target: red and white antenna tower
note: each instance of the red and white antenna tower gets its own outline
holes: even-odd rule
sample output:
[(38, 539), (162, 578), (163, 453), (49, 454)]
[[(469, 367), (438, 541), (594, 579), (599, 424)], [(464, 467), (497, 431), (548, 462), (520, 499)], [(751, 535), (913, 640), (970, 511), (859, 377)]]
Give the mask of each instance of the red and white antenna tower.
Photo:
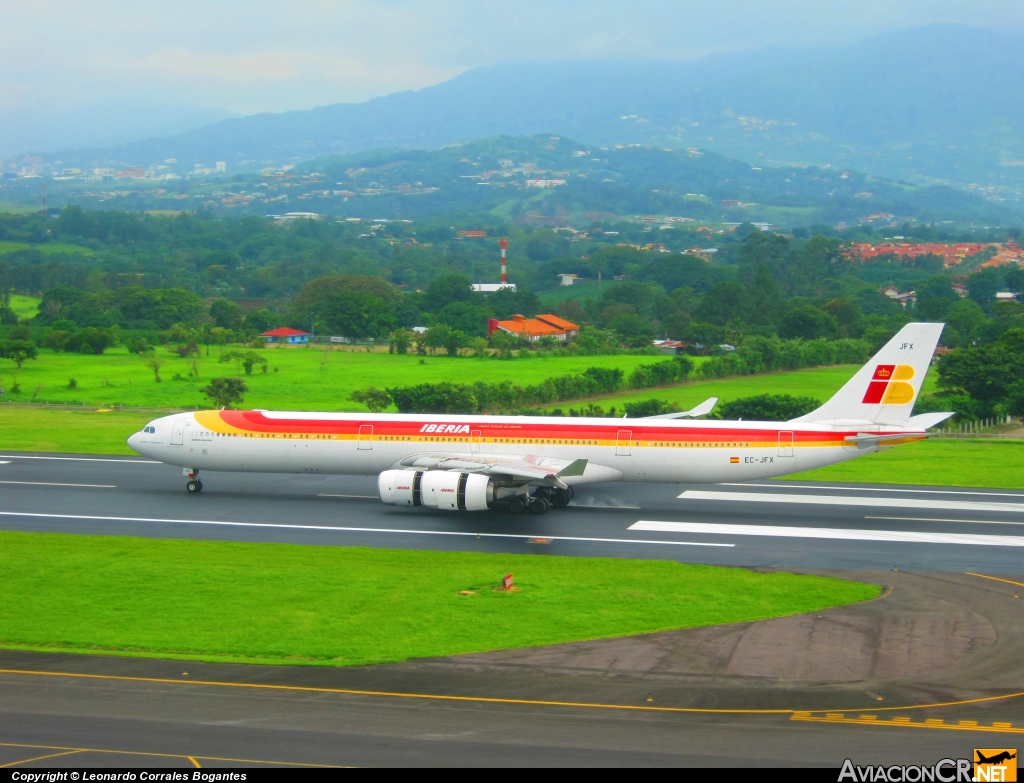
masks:
[(507, 270), (506, 251), (508, 243), (507, 239), (501, 239), (499, 244), (501, 249), (501, 284), (507, 284)]

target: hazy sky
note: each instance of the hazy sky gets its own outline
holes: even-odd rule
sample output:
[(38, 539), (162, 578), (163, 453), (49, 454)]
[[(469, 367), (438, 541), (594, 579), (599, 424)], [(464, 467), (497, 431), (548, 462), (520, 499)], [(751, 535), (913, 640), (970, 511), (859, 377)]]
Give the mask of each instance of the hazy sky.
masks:
[(0, 109), (68, 108), (111, 99), (140, 99), (222, 108), (242, 113), (296, 109), (366, 98), (437, 83), (471, 67), (507, 60), (544, 60), (640, 56), (688, 60), (709, 53), (772, 45), (848, 42), (886, 31), (934, 23), (957, 22), (981, 27), (1024, 28), (1024, 4), (1018, 0), (725, 0), (621, 0), (388, 0), (286, 1), (138, 0), (0, 0)]

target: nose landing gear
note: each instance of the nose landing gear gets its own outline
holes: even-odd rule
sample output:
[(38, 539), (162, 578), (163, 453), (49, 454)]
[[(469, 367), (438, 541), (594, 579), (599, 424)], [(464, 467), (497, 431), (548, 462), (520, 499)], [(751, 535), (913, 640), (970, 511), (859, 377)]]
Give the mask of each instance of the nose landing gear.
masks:
[(187, 468), (183, 469), (183, 474), (189, 478), (189, 480), (186, 485), (187, 491), (190, 493), (197, 493), (202, 491), (203, 485), (201, 481), (198, 477), (199, 471), (194, 469)]

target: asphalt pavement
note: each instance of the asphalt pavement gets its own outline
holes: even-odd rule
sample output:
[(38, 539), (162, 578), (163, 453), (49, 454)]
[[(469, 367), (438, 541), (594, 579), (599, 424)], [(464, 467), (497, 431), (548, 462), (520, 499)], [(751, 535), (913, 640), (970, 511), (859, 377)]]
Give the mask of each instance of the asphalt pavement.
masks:
[(579, 490), (571, 507), (542, 516), (477, 513), (449, 514), (384, 506), (375, 497), (375, 478), (203, 473), (204, 492), (187, 495), (181, 470), (135, 458), (0, 453), (0, 529), (96, 534), (647, 558), (810, 571), (873, 582), (887, 588), (879, 600), (795, 618), (370, 667), (345, 668), (248, 666), (131, 658), (0, 651), (0, 763), (39, 767), (134, 766), (238, 766), (252, 764), (408, 765), (830, 766), (837, 769), (847, 756), (859, 764), (931, 764), (943, 757), (970, 757), (973, 748), (1016, 747), (1024, 730), (1024, 701), (1019, 650), (1024, 640), (1024, 614), (1018, 592), (1024, 588), (1024, 491), (778, 482), (719, 486), (613, 485)]
[(807, 569), (887, 569), (1024, 574), (1024, 491), (860, 485), (777, 481), (730, 485), (611, 484), (580, 488), (570, 507), (540, 516), (485, 512), (454, 513), (386, 506), (377, 499), (375, 478), (276, 474), (202, 473), (204, 491), (190, 496), (180, 469), (141, 459), (91, 457), (79, 455), (26, 455), (8, 452), (0, 455), (0, 529), (311, 544), (666, 559), (721, 565)]

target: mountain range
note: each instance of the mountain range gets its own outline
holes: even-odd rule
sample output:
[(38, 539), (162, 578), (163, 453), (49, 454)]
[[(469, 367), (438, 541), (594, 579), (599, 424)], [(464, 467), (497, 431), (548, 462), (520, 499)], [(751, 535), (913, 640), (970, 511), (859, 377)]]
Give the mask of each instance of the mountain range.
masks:
[(517, 135), (548, 133), (570, 136), (588, 145), (645, 144), (664, 147), (706, 149), (762, 166), (833, 165), (918, 184), (947, 183), (976, 190), (987, 198), (1016, 200), (1024, 187), (1024, 134), (1018, 110), (1024, 91), (1024, 36), (949, 24), (892, 33), (844, 47), (784, 48), (718, 55), (693, 62), (601, 61), (558, 63), (508, 63), (472, 69), (442, 84), (353, 104), (336, 104), (307, 110), (231, 118), (173, 135), (106, 147), (60, 152), (63, 162), (89, 165), (101, 160), (140, 166), (174, 157), (184, 166), (223, 160), (232, 171), (297, 162), (330, 153), (348, 153), (382, 147), (432, 149), (498, 134)]

